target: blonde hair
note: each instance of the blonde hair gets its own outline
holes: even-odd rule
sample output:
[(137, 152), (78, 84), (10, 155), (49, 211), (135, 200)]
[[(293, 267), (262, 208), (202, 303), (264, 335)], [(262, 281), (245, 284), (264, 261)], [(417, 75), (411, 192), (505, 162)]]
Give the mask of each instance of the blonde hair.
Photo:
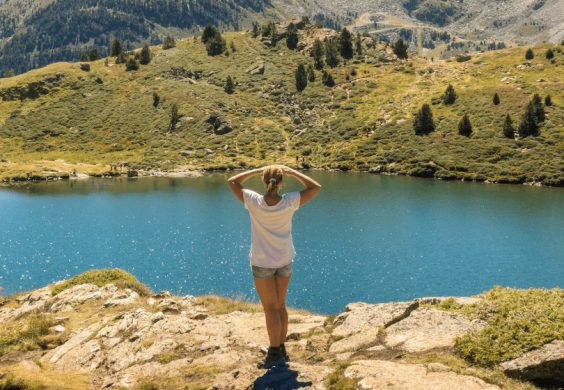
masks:
[(275, 165), (271, 165), (266, 167), (263, 171), (262, 177), (263, 181), (266, 186), (266, 191), (267, 195), (271, 195), (279, 186), (282, 182), (283, 172), (281, 168)]

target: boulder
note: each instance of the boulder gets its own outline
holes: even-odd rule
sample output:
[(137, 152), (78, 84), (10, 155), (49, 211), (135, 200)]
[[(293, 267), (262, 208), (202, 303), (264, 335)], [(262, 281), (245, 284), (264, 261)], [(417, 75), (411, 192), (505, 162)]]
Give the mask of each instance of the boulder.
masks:
[(94, 81), (99, 84), (103, 84), (103, 79), (99, 77), (97, 77)]
[(134, 170), (128, 170), (127, 175), (127, 177), (138, 177), (138, 172)]
[(160, 291), (160, 292), (154, 295), (154, 298), (160, 299), (165, 298), (171, 298), (172, 296), (172, 294), (168, 291)]
[(251, 75), (264, 74), (265, 70), (265, 66), (264, 63), (261, 63), (253, 65), (246, 70), (246, 74), (247, 73)]
[(196, 153), (193, 151), (188, 151), (184, 150), (179, 152), (179, 155), (184, 157), (193, 155), (194, 154)]
[(313, 336), (307, 339), (306, 347), (306, 351), (318, 354), (327, 351), (328, 347), (328, 342), (330, 337), (329, 333), (317, 336)]
[(159, 309), (165, 311), (174, 311), (178, 312), (179, 308), (177, 302), (171, 299), (166, 298), (168, 299), (163, 299), (158, 302), (157, 305), (157, 309)]
[(536, 350), (527, 353), (521, 357), (501, 364), (500, 369), (508, 376), (525, 380), (544, 379), (552, 379), (560, 381), (564, 381), (564, 341), (555, 339), (552, 343), (547, 344)]
[(226, 124), (225, 124), (223, 125), (222, 125), (216, 129), (214, 131), (215, 134), (220, 135), (226, 134), (232, 131), (233, 129), (232, 127)]
[(49, 330), (50, 330), (54, 333), (61, 333), (65, 331), (67, 329), (60, 325), (55, 325), (57, 326), (50, 327)]
[(456, 56), (456, 61), (459, 62), (466, 62), (472, 59), (471, 55), (467, 54), (460, 54)]
[(452, 372), (434, 371), (421, 364), (401, 364), (388, 361), (372, 360), (360, 360), (352, 362), (345, 372), (345, 377), (354, 380), (358, 380), (358, 388), (368, 390), (384, 389), (435, 390), (499, 390), (499, 386), (489, 385), (481, 379), (475, 377), (456, 374)]
[(426, 307), (422, 307), (413, 311), (409, 316), (401, 321), (390, 326), (386, 330), (385, 344), (389, 347), (399, 347), (403, 350), (411, 353), (429, 350), (436, 348), (454, 347), (454, 339), (473, 331), (478, 331), (484, 328), (487, 324), (486, 322), (479, 320), (472, 321), (460, 314), (448, 312)]
[(86, 63), (80, 63), (79, 66), (81, 70), (86, 71), (90, 71), (90, 64)]
[(381, 52), (383, 53), (379, 53), (377, 57), (378, 61), (386, 63), (390, 63), (395, 61), (397, 60), (397, 56), (394, 54), (389, 54), (385, 52)]
[(380, 173), (382, 168), (381, 167), (379, 164), (378, 166), (372, 167), (369, 168), (369, 173)]

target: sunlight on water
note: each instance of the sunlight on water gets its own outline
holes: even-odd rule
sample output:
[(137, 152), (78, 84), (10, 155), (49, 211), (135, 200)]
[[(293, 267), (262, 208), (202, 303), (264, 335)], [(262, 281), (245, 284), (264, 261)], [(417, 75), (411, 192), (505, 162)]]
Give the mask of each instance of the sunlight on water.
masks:
[[(373, 303), (406, 300), (424, 296), (472, 295), (499, 285), (517, 287), (556, 287), (563, 279), (564, 190), (555, 188), (492, 185), (351, 173), (312, 171), (311, 175), (322, 184), (323, 190), (317, 198), (296, 213), (294, 219), (294, 241), (297, 253), (287, 304), (326, 313), (340, 312), (348, 302), (361, 301)], [(0, 190), (0, 282), (5, 294), (26, 290), (70, 277), (91, 268), (118, 267), (127, 270), (155, 290), (169, 290), (177, 294), (202, 294), (243, 295), (256, 300), (249, 266), (250, 228), (248, 213), (226, 186), (228, 173), (208, 175), (197, 179), (142, 178), (138, 179), (105, 179), (43, 183)], [(291, 178), (282, 191), (293, 191), (301, 187)], [(257, 177), (245, 184), (256, 190), (262, 189)]]

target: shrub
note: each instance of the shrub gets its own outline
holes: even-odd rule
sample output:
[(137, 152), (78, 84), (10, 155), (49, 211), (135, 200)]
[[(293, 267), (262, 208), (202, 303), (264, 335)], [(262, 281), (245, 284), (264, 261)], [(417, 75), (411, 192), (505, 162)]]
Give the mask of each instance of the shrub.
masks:
[(532, 50), (532, 49), (529, 48), (526, 52), (526, 59), (528, 60), (532, 60), (534, 58), (534, 54)]
[(458, 124), (458, 133), (463, 136), (469, 137), (472, 133), (472, 125), (469, 118), (468, 114), (465, 114)]
[(83, 52), (80, 58), (80, 61), (83, 62), (88, 62), (89, 60), (89, 59), (88, 55), (84, 52)]
[(429, 104), (423, 104), (422, 108), (417, 113), (415, 117), (414, 124), (414, 130), (416, 135), (424, 135), (429, 133), (435, 130), (435, 125), (431, 108)]
[(325, 44), (325, 61), (329, 66), (333, 68), (339, 65), (340, 62), (337, 43), (335, 39), (328, 39)]
[(500, 103), (500, 99), (498, 94), (497, 91), (494, 95), (493, 102), (494, 105), (499, 105)]
[(503, 133), (505, 137), (512, 139), (514, 139), (515, 135), (515, 130), (513, 127), (513, 123), (511, 118), (509, 114), (506, 115), (503, 125)]
[(287, 38), (286, 42), (289, 49), (293, 50), (296, 48), (298, 41), (298, 30), (296, 26), (292, 23), (290, 23), (287, 30)]
[(235, 41), (231, 41), (230, 47), (233, 53), (237, 52), (236, 51), (236, 48), (234, 42)]
[(315, 68), (319, 70), (323, 68), (323, 57), (325, 53), (324, 48), (322, 42), (318, 39), (316, 39), (310, 51), (310, 55), (314, 58), (314, 64)]
[(296, 87), (299, 92), (303, 91), (307, 86), (307, 82), (308, 82), (306, 73), (305, 68), (303, 64), (299, 64), (295, 74)]
[(552, 49), (550, 48), (549, 48), (546, 53), (546, 58), (549, 59), (549, 60), (554, 58), (554, 54)]
[(15, 75), (14, 71), (12, 70), (10, 70), (8, 71), (3, 74), (3, 78), (7, 78), (14, 77)]
[(126, 63), (129, 57), (125, 52), (121, 52), (117, 57), (115, 63), (115, 64)]
[(308, 66), (307, 74), (307, 78), (309, 82), (315, 82), (316, 78), (315, 72), (313, 67), (310, 63)]
[(178, 110), (178, 106), (177, 103), (173, 103), (171, 107), (171, 113), (170, 124), (170, 128), (173, 129), (180, 117)]
[(357, 74), (357, 73), (356, 69), (353, 68), (350, 73), (351, 76), (356, 76)]
[(209, 39), (206, 44), (206, 50), (208, 54), (208, 55), (212, 56), (221, 54), (225, 51), (227, 47), (226, 42), (223, 38), (220, 33), (216, 30), (217, 34), (209, 38)]
[(312, 151), (312, 148), (309, 146), (305, 146), (301, 151), (301, 155), (303, 156), (307, 156), (311, 155)]
[(123, 50), (121, 42), (118, 38), (115, 38), (112, 45), (110, 52), (110, 57), (116, 57), (120, 54), (121, 54)]
[(521, 120), (519, 127), (519, 135), (524, 138), (530, 136), (537, 136), (540, 134), (536, 110), (536, 109), (532, 100), (527, 106)]
[(135, 71), (139, 69), (139, 63), (134, 57), (130, 57), (127, 62), (126, 65), (126, 70), (129, 71)]
[(445, 105), (453, 105), (457, 98), (457, 96), (453, 86), (450, 83), (445, 92), (442, 96), (442, 99)]
[(393, 50), (394, 54), (396, 54), (398, 58), (402, 59), (406, 59), (408, 58), (407, 47), (402, 38), (399, 38), (397, 42), (394, 44), (394, 48)]
[(332, 74), (325, 71), (324, 70), (322, 80), (323, 84), (329, 87), (333, 87), (335, 84)]
[(234, 91), (234, 83), (230, 76), (228, 76), (226, 80), (226, 85), (225, 83), (224, 91), (229, 94), (232, 94)]
[(101, 59), (101, 57), (98, 52), (97, 49), (93, 49), (89, 54), (89, 60), (91, 61), (95, 61)]
[(176, 43), (174, 38), (170, 36), (167, 36), (164, 41), (162, 46), (164, 50), (166, 50), (172, 48), (176, 46)]
[(151, 54), (149, 46), (146, 43), (140, 53), (140, 58), (139, 60), (142, 65), (146, 65), (150, 63), (151, 59)]
[(160, 97), (157, 92), (153, 92), (153, 106), (156, 107), (157, 107), (160, 101)]
[(54, 296), (61, 292), (74, 286), (87, 283), (91, 283), (97, 285), (98, 287), (102, 287), (108, 284), (122, 282), (135, 283), (145, 287), (145, 285), (140, 282), (131, 274), (121, 269), (109, 269), (95, 270), (90, 270), (76, 276), (60, 284), (53, 286), (51, 294)]
[(545, 98), (545, 106), (552, 106), (551, 96), (549, 95), (548, 94)]

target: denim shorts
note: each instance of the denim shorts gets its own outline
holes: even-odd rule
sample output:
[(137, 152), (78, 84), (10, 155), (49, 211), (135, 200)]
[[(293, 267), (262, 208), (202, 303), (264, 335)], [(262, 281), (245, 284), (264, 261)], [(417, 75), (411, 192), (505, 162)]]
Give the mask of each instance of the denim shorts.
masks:
[(281, 277), (290, 277), (292, 274), (292, 263), (287, 265), (280, 268), (268, 268), (260, 267), (252, 265), (252, 273), (255, 278), (260, 279), (267, 279), (275, 275)]

